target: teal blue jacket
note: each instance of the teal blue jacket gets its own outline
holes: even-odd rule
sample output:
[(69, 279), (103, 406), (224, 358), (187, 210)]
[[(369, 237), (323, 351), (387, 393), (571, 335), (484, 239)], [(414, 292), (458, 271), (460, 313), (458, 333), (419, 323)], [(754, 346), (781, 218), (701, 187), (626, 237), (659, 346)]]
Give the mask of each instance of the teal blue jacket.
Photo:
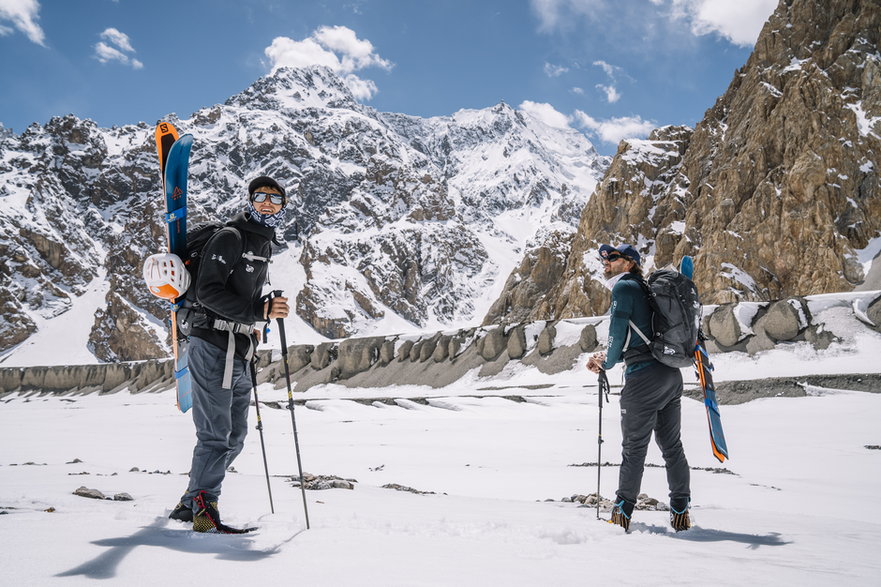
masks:
[[(652, 312), (645, 293), (640, 284), (637, 276), (630, 274), (625, 274), (615, 285), (612, 290), (612, 300), (610, 310), (610, 322), (607, 354), (603, 367), (607, 371), (623, 360), (628, 331), (630, 331), (630, 338), (629, 349), (649, 353), (649, 349), (641, 337), (629, 327), (630, 320), (648, 337), (652, 338)], [(652, 364), (655, 360), (647, 356), (647, 360), (634, 362), (627, 366), (625, 375)]]

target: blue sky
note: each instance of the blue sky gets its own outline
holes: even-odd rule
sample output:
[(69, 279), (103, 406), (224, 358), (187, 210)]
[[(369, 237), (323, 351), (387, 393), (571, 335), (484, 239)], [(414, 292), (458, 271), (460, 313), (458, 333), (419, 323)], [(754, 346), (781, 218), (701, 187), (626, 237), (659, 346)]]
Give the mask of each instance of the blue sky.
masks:
[(328, 64), (344, 77), (361, 101), (381, 111), (423, 116), (449, 115), (462, 108), (486, 108), (501, 101), (540, 114), (549, 122), (582, 130), (603, 154), (612, 154), (620, 138), (645, 136), (649, 129), (666, 124), (695, 124), (729, 84), (736, 69), (746, 62), (762, 25), (777, 4), (773, 0), (329, 0), (0, 0), (0, 123), (20, 134), (32, 122), (44, 123), (53, 116), (71, 113), (104, 126), (156, 121), (172, 111), (185, 118), (199, 108), (222, 102), (281, 65)]

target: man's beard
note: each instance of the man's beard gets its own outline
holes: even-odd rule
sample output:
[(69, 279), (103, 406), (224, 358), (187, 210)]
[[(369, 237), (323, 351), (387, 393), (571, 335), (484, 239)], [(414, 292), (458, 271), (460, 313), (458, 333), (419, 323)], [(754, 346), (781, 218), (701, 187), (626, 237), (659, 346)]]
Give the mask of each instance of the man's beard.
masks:
[(610, 279), (616, 275), (612, 270), (611, 268), (612, 267), (607, 265), (603, 270), (603, 275), (606, 280)]

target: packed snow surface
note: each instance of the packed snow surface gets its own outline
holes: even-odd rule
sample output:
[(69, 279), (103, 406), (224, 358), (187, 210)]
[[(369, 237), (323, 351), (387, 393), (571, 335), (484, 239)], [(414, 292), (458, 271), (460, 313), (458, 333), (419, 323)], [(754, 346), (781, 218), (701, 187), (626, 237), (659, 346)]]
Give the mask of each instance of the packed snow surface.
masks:
[[(297, 396), (308, 401), (295, 409), (304, 471), (356, 480), (355, 488), (306, 491), (311, 528), (306, 530), (301, 493), (287, 478), (297, 472), (290, 413), (266, 404), (286, 401), (286, 390), (264, 385), (259, 390), (275, 514), (270, 513), (258, 434), (253, 430), (223, 487), (220, 510), (228, 525), (259, 525), (258, 532), (244, 536), (200, 535), (166, 517), (185, 487), (194, 435), (191, 419), (175, 411), (174, 392), (98, 395), (7, 394), (0, 399), (0, 565), (5, 585), (93, 584), (96, 579), (119, 585), (173, 585), (194, 579), (206, 584), (290, 582), (311, 585), (749, 585), (878, 585), (881, 512), (870, 503), (881, 491), (881, 394), (807, 387), (807, 398), (769, 398), (721, 408), (731, 459), (721, 466), (711, 455), (704, 406), (698, 401), (683, 398), (683, 443), (692, 469), (694, 529), (675, 535), (664, 511), (636, 511), (630, 533), (598, 520), (596, 510), (561, 498), (596, 492), (597, 474), (596, 464), (599, 415), (596, 379), (582, 368), (586, 355), (569, 371), (549, 377), (530, 369), (507, 369), (493, 380), (469, 376), (446, 388), (400, 387), (355, 390), (326, 385)], [(809, 352), (800, 345), (754, 357), (719, 356), (720, 377), (746, 370), (753, 376), (850, 371), (853, 357), (861, 357), (867, 370), (878, 371), (867, 360), (881, 351), (878, 335), (861, 338), (864, 348)], [(611, 498), (616, 487), (621, 442), (618, 413), (620, 373), (612, 371), (613, 395), (603, 409), (601, 495)], [(667, 502), (664, 468), (647, 467), (641, 491)], [(134, 501), (93, 500), (72, 494), (80, 485), (111, 495), (125, 491)], [(659, 450), (652, 443), (646, 462), (662, 466)], [(383, 488), (388, 483), (433, 493), (419, 494)]]

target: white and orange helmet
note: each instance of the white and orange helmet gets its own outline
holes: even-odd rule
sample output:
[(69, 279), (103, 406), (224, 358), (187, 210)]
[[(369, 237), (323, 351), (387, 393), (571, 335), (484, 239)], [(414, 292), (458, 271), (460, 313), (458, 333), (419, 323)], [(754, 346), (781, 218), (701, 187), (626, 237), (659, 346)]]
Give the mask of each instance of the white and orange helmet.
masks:
[(171, 253), (158, 253), (150, 256), (146, 259), (143, 268), (144, 279), (151, 293), (157, 297), (169, 300), (174, 300), (182, 296), (188, 288), (191, 282), (191, 277), (180, 257)]

